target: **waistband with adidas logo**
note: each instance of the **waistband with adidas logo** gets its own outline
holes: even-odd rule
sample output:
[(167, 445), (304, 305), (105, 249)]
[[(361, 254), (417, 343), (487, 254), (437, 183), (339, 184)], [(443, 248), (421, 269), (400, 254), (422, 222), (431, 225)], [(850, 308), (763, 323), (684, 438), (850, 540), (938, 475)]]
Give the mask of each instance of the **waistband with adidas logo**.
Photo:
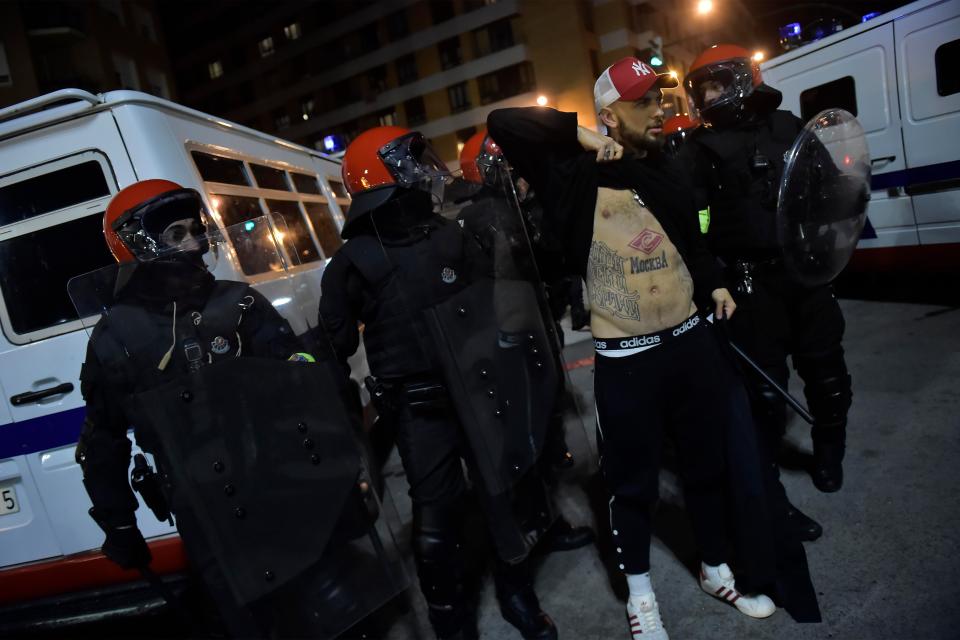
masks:
[(642, 335), (616, 338), (594, 338), (595, 351), (602, 355), (614, 357), (622, 357), (653, 348), (672, 340), (676, 339), (705, 321), (700, 315), (694, 314), (678, 325), (654, 333)]

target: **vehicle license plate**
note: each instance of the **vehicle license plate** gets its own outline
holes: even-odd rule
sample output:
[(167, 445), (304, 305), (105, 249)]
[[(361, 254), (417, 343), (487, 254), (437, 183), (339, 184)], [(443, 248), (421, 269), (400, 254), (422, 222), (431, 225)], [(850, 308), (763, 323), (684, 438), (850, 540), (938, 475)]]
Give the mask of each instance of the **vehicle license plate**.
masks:
[(20, 508), (19, 502), (13, 485), (4, 485), (0, 484), (0, 516), (18, 512)]

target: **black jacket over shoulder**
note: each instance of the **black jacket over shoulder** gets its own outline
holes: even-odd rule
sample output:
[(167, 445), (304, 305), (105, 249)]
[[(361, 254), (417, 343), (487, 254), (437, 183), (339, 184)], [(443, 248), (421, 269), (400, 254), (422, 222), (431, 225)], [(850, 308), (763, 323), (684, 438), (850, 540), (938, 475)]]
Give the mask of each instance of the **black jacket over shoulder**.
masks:
[(671, 160), (660, 154), (641, 158), (628, 153), (622, 160), (608, 163), (597, 163), (595, 153), (584, 151), (577, 140), (577, 118), (575, 113), (567, 113), (548, 108), (532, 107), (494, 110), (488, 117), (488, 132), (501, 148), (508, 160), (532, 186), (544, 206), (544, 226), (552, 228), (562, 241), (566, 255), (564, 270), (585, 277), (593, 231), (597, 191), (601, 187), (635, 190), (660, 223), (667, 235), (677, 248), (694, 280), (694, 299), (700, 309), (710, 309), (710, 293), (723, 285), (718, 267), (704, 245), (699, 230), (697, 214), (688, 175)]

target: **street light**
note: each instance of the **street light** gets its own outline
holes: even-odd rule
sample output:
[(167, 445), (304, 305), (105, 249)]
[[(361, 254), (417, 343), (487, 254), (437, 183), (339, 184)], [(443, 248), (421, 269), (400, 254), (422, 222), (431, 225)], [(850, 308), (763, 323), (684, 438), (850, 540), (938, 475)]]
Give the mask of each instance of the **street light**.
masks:
[(697, 13), (700, 15), (705, 15), (711, 13), (713, 9), (713, 4), (712, 0), (699, 0), (697, 6)]
[(542, 106), (540, 107), (545, 106), (548, 104), (548, 100), (546, 96), (545, 95), (541, 95), (537, 97), (536, 101), (537, 105)]

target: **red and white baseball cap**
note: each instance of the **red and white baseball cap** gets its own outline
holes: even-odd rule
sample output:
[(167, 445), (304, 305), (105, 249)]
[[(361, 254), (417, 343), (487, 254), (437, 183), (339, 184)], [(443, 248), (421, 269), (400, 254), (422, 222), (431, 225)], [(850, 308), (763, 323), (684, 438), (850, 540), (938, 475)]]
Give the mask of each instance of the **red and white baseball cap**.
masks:
[(635, 57), (626, 57), (616, 62), (605, 70), (596, 81), (594, 89), (596, 112), (598, 113), (604, 108), (619, 100), (632, 101), (638, 100), (654, 87), (667, 88), (673, 88), (678, 86), (678, 80), (669, 74), (658, 74), (646, 63)]

